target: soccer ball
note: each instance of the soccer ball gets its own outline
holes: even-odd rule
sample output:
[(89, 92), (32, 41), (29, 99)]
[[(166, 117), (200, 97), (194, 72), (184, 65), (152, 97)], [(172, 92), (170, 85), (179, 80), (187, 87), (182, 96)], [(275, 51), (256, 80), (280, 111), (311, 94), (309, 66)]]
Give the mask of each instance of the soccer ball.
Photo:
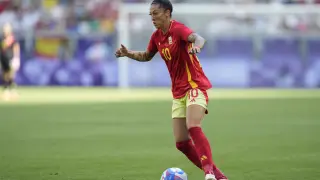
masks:
[(188, 180), (187, 175), (182, 169), (178, 168), (169, 168), (167, 169), (163, 172), (161, 177), (160, 180)]

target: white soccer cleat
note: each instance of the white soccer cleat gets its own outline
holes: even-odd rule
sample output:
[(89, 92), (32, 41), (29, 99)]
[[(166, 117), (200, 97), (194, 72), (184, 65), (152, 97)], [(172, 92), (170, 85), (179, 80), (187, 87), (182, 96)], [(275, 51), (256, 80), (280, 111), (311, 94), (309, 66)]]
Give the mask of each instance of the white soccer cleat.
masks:
[(206, 180), (217, 180), (215, 176), (216, 175), (210, 174), (206, 174), (205, 179)]

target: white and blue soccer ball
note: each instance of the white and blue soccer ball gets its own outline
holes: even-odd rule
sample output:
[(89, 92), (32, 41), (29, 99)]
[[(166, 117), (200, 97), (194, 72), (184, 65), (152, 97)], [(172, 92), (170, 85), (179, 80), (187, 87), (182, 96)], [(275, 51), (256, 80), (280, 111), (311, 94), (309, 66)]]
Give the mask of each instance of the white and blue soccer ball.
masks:
[(173, 167), (174, 168), (169, 168), (167, 169), (163, 172), (160, 180), (188, 180), (187, 175), (182, 169)]

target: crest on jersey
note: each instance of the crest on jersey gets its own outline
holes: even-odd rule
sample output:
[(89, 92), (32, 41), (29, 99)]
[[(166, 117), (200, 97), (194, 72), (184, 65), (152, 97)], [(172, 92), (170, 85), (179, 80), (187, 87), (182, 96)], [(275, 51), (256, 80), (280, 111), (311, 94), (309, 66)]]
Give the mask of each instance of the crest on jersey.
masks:
[(173, 44), (172, 43), (172, 37), (170, 35), (168, 39), (169, 45)]

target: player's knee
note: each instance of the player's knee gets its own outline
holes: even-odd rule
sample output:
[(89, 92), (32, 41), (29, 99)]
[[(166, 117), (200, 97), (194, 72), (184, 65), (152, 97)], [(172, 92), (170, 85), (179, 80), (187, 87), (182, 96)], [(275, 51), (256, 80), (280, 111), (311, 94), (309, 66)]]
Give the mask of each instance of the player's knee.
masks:
[(9, 77), (10, 77), (8, 72), (5, 72), (3, 75), (4, 82), (5, 81), (9, 81)]
[(187, 122), (187, 128), (190, 129), (196, 127), (201, 127), (201, 120), (191, 120)]
[(186, 117), (187, 123), (186, 122), (188, 130), (189, 129), (195, 127), (199, 127), (201, 126), (201, 122), (204, 117), (206, 109), (199, 105), (192, 105), (188, 107), (187, 114), (187, 119)]
[(13, 72), (9, 74), (8, 78), (9, 80), (13, 80), (15, 76), (15, 73)]

